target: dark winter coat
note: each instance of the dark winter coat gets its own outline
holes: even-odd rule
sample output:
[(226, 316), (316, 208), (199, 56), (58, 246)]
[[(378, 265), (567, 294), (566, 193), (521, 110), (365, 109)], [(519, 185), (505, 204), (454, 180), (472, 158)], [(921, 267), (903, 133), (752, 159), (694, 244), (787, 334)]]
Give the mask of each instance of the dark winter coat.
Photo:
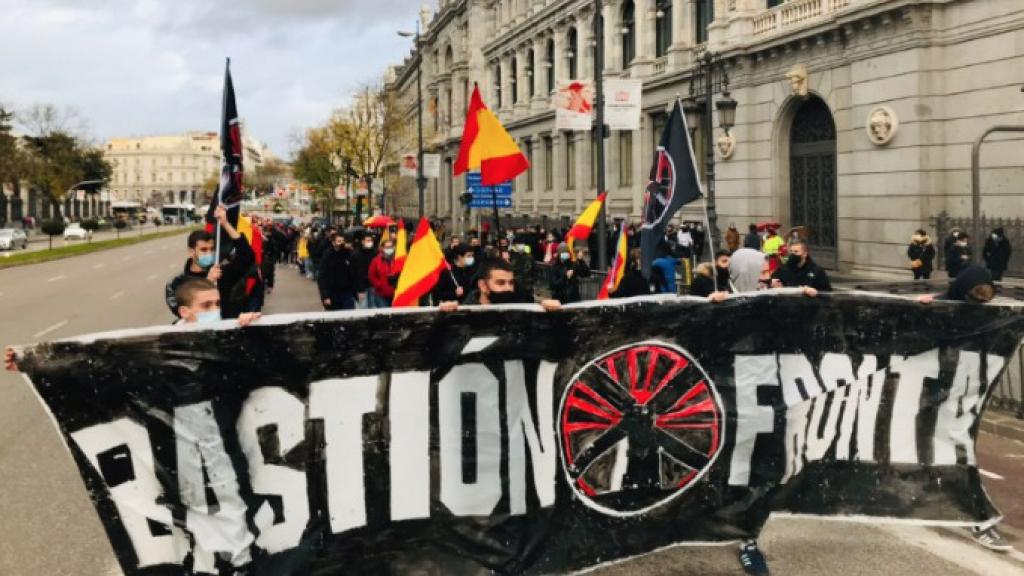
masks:
[(921, 270), (929, 274), (933, 269), (936, 252), (935, 247), (926, 236), (923, 241), (912, 241), (909, 246), (907, 251), (907, 255), (910, 261), (921, 260), (922, 264)]
[[(578, 302), (581, 300), (580, 279), (590, 277), (589, 265), (581, 259), (575, 262), (567, 262), (555, 261), (551, 266), (549, 273), (549, 286), (552, 298), (564, 303)], [(570, 268), (573, 272), (572, 277), (567, 277)]]
[(772, 276), (773, 280), (777, 279), (781, 281), (784, 287), (812, 287), (819, 291), (831, 291), (831, 285), (827, 274), (824, 269), (817, 265), (809, 255), (806, 261), (802, 267), (796, 268), (787, 264), (778, 268)]
[(352, 261), (352, 252), (345, 248), (337, 250), (332, 249), (324, 255), (321, 261), (318, 283), (321, 299), (341, 300), (345, 296), (354, 296), (358, 283)]
[(652, 293), (650, 283), (643, 276), (639, 269), (630, 266), (625, 272), (616, 291), (609, 295), (614, 298), (624, 298), (636, 296), (649, 295)]
[(1006, 270), (1012, 252), (1012, 248), (1008, 239), (1004, 236), (1000, 235), (998, 240), (994, 240), (991, 236), (987, 239), (984, 246), (983, 255), (987, 268), (996, 272), (1001, 272)]
[(970, 264), (970, 254), (969, 247), (959, 245), (954, 243), (945, 251), (945, 265), (950, 279), (955, 279), (965, 267)]
[[(217, 284), (221, 302), (221, 317), (226, 318), (236, 318), (246, 309), (247, 299), (244, 281), (255, 261), (255, 254), (244, 236), (232, 241), (233, 250), (229, 257), (221, 262), (221, 277)], [(176, 289), (188, 278), (206, 278), (208, 271), (194, 272), (191, 268), (192, 260), (188, 259), (185, 263), (183, 272), (168, 282), (165, 287), (165, 301), (172, 313), (178, 316), (178, 304), (175, 294)]]
[(945, 298), (949, 300), (967, 301), (967, 294), (975, 287), (982, 284), (993, 284), (992, 274), (984, 268), (978, 265), (969, 264), (965, 266), (959, 274), (951, 284)]

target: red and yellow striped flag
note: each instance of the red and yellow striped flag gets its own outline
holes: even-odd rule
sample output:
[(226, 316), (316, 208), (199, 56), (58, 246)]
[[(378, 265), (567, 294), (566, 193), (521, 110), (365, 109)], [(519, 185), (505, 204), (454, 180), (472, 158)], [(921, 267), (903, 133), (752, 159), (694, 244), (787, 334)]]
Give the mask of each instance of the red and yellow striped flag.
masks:
[(603, 283), (597, 299), (602, 300), (609, 298), (609, 293), (617, 290), (625, 272), (628, 253), (626, 230), (626, 223), (623, 222), (617, 242), (616, 253), (615, 258), (609, 270), (607, 278)]
[(398, 267), (402, 267), (406, 259), (408, 251), (407, 233), (404, 224), (404, 220), (399, 222), (399, 225), (397, 230), (395, 244), (396, 242), (395, 262)]
[(511, 179), (528, 169), (530, 163), (497, 118), (483, 103), (478, 87), (474, 86), (470, 104), (468, 108), (459, 154), (453, 167), (453, 173), (457, 176), (469, 170), (480, 170), (482, 186), (496, 185)]
[(441, 247), (430, 227), (428, 220), (424, 217), (420, 219), (417, 229), (407, 255), (405, 264), (400, 275), (393, 300), (392, 307), (417, 306), (421, 298), (429, 293), (437, 283), (440, 274), (444, 268), (446, 263)]
[(592, 231), (608, 192), (603, 192), (585, 209), (576, 222), (566, 235), (566, 239), (572, 259), (575, 260), (575, 255), (574, 242), (578, 240), (582, 242), (588, 239)]

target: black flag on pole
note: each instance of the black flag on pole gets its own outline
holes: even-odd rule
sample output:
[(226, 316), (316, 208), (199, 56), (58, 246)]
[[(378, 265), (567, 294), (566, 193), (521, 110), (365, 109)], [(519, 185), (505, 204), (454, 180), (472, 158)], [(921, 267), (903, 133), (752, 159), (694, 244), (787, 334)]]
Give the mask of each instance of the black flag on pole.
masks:
[(662, 242), (667, 224), (681, 207), (701, 197), (702, 193), (694, 155), (685, 118), (677, 100), (666, 125), (656, 152), (645, 194), (644, 220), (641, 233), (642, 271), (645, 277), (649, 277), (651, 263), (657, 256), (658, 246)]
[(213, 232), (216, 222), (213, 216), (214, 211), (219, 204), (224, 204), (228, 211), (228, 218), (233, 226), (237, 226), (238, 219), (243, 192), (243, 158), (240, 125), (230, 68), (230, 58), (226, 63), (220, 136), (222, 156), (222, 168), (218, 192), (211, 200), (206, 217), (208, 231)]

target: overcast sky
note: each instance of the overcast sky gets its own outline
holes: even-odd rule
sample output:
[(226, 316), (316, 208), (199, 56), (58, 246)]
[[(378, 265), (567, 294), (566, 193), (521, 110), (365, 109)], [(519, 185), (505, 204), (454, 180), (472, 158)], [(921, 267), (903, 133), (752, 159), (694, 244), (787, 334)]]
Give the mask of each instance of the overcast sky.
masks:
[(185, 132), (189, 130), (218, 130), (224, 59), (230, 55), (239, 111), (253, 137), (268, 143), (278, 156), (291, 156), (294, 132), (321, 122), (333, 109), (345, 104), (350, 93), (366, 83), (380, 78), (388, 64), (400, 62), (411, 47), (411, 40), (396, 36), (397, 28), (413, 29), (422, 0), (0, 0), (0, 103), (19, 110), (39, 102), (74, 108), (86, 122), (88, 135), (99, 142), (111, 137)]

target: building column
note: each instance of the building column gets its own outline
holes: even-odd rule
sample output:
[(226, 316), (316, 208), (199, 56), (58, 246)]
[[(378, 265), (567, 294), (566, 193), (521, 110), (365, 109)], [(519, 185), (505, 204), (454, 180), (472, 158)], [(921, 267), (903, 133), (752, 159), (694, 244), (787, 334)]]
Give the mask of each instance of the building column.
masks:
[(560, 216), (561, 203), (567, 194), (565, 177), (566, 177), (565, 165), (567, 150), (567, 138), (572, 134), (568, 132), (552, 131), (553, 145), (553, 160), (554, 164), (553, 177), (553, 212)]
[(583, 10), (577, 16), (577, 28), (579, 44), (578, 70), (580, 78), (594, 78), (595, 37), (593, 30), (595, 16), (591, 10)]
[(606, 74), (611, 73), (621, 68), (622, 48), (623, 35), (621, 33), (621, 4), (616, 0), (603, 5), (603, 17), (604, 39), (604, 70)]
[(691, 63), (691, 53), (689, 49), (691, 45), (692, 35), (692, 22), (693, 6), (691, 0), (672, 0), (672, 19), (673, 41), (668, 50), (667, 57), (668, 61), (667, 65), (669, 70), (678, 70), (689, 67)]
[(531, 101), (531, 111), (535, 113), (543, 111), (548, 108), (549, 96), (548, 88), (546, 85), (547, 69), (544, 63), (546, 58), (545, 51), (547, 36), (546, 34), (541, 34), (533, 39), (534, 61), (534, 68), (533, 68), (535, 91)]
[(528, 114), (531, 106), (531, 97), (529, 94), (529, 85), (530, 79), (527, 74), (527, 70), (529, 69), (528, 52), (529, 45), (525, 43), (518, 46), (515, 50), (517, 65), (517, 95), (516, 116), (524, 116)]
[(500, 86), (502, 103), (501, 110), (506, 116), (511, 113), (512, 107), (511, 72), (511, 56), (509, 52), (501, 55), (499, 60), (501, 64)]
[(550, 87), (552, 91), (557, 90), (559, 83), (567, 79), (568, 73), (568, 68), (567, 59), (565, 54), (567, 47), (566, 37), (567, 27), (563, 23), (556, 26), (553, 36), (554, 40), (554, 60), (553, 64), (555, 67), (555, 85)]
[(590, 141), (590, 131), (580, 131), (573, 134), (575, 144), (576, 188), (576, 204), (574, 212), (576, 215), (582, 213), (583, 207), (586, 203), (590, 188), (591, 152), (587, 143)]
[(634, 62), (634, 75), (641, 77), (647, 74), (647, 69), (644, 65), (650, 63), (653, 55), (653, 40), (654, 31), (651, 10), (653, 6), (653, 0), (635, 0), (634, 9), (636, 44), (636, 58)]

